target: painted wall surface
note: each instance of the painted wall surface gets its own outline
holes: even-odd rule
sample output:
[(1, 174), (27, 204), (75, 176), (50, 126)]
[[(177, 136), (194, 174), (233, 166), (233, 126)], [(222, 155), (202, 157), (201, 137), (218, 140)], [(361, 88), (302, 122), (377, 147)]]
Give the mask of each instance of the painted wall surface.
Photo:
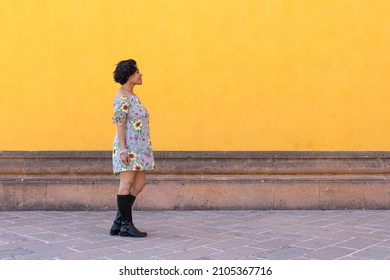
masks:
[(0, 8), (0, 150), (110, 150), (116, 127), (111, 122), (113, 97), (119, 85), (113, 82), (112, 73), (118, 60), (136, 58), (143, 76), (143, 85), (134, 89), (150, 112), (152, 142), (155, 150), (381, 150), (390, 150), (390, 53), (390, 1), (386, 0), (163, 0), (123, 1), (51, 0), (1, 0)]

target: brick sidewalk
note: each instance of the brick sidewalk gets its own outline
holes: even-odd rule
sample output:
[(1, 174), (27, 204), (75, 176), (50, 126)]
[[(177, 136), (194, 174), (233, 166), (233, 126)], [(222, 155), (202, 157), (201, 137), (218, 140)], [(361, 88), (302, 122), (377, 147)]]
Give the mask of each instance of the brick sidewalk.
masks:
[(124, 237), (113, 237), (108, 234), (115, 213), (111, 211), (73, 212), (28, 211), (18, 212), (0, 212), (0, 259), (23, 260), (36, 260), (63, 259), (72, 260), (85, 259), (122, 260), (126, 259), (189, 260), (267, 259), (272, 260), (308, 259), (321, 260), (349, 259), (366, 260), (390, 260), (390, 211), (359, 210), (311, 211), (306, 210), (270, 211), (238, 211), (134, 211), (134, 220), (138, 228), (148, 232), (148, 237), (139, 239)]

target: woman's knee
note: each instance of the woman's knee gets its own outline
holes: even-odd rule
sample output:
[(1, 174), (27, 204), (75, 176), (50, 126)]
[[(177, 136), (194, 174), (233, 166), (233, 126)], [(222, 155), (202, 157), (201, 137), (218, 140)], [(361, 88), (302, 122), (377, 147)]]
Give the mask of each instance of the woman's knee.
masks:
[(125, 185), (129, 187), (131, 187), (134, 183), (134, 178), (126, 178), (128, 177), (122, 179), (121, 177), (121, 184)]
[(145, 183), (141, 185), (134, 185), (131, 189), (130, 194), (134, 196), (136, 196), (144, 189), (145, 185)]

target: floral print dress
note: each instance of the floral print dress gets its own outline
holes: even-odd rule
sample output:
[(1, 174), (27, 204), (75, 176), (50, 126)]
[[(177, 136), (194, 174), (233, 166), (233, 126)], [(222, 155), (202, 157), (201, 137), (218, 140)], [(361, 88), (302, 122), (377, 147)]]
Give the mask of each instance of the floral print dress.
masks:
[(117, 123), (121, 119), (126, 118), (125, 127), (125, 145), (130, 157), (130, 165), (125, 165), (120, 159), (120, 148), (118, 136), (117, 132), (114, 139), (112, 156), (113, 164), (113, 173), (116, 174), (123, 171), (141, 171), (154, 169), (154, 157), (150, 140), (149, 119), (149, 115), (146, 109), (142, 104), (138, 96), (134, 95), (129, 97), (115, 97), (113, 104), (114, 106), (114, 110), (113, 123)]

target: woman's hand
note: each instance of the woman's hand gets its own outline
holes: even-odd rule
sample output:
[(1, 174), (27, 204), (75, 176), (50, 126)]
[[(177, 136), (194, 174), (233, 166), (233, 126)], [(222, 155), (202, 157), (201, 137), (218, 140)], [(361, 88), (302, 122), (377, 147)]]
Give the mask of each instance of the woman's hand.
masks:
[(130, 160), (129, 155), (127, 151), (128, 150), (122, 150), (120, 153), (120, 159), (125, 165), (129, 165)]

